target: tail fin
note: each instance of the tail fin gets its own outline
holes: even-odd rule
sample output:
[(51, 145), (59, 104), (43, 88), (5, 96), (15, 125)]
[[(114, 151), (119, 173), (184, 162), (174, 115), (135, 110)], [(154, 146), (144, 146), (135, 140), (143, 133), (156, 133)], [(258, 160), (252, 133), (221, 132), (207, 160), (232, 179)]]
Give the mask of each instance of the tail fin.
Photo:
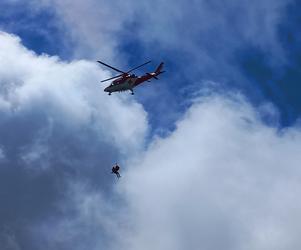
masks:
[(162, 73), (164, 73), (164, 71), (161, 71), (163, 68), (164, 63), (162, 61), (155, 71), (156, 75), (158, 75)]

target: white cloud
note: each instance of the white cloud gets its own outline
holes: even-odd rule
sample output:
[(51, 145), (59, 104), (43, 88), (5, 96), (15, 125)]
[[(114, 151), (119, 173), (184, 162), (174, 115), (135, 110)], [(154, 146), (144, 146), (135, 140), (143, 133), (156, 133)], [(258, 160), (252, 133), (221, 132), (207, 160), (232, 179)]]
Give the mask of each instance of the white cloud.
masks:
[[(67, 125), (70, 129), (79, 129), (87, 126), (94, 130), (95, 134), (101, 139), (115, 145), (124, 153), (130, 153), (132, 149), (142, 147), (147, 130), (146, 114), (141, 106), (126, 95), (120, 96), (107, 96), (103, 91), (103, 87), (99, 83), (100, 79), (108, 76), (106, 72), (102, 71), (96, 64), (86, 61), (80, 61), (64, 62), (55, 57), (50, 57), (46, 55), (38, 56), (25, 48), (20, 43), (20, 39), (6, 33), (0, 33), (0, 80), (1, 84), (0, 95), (0, 108), (2, 112), (16, 116), (23, 113), (41, 110), (46, 114), (49, 126), (54, 123)], [(51, 132), (47, 132), (48, 135), (51, 136)]]
[[(38, 233), (33, 233), (35, 226), (47, 222), (47, 228), (51, 230), (51, 221), (67, 220), (70, 215), (58, 210), (58, 201), (63, 200), (62, 207), (75, 203), (74, 207), (78, 206), (81, 212), (93, 201), (97, 202), (101, 199), (94, 199), (88, 194), (86, 204), (79, 203), (86, 197), (68, 200), (73, 186), (80, 185), (88, 180), (89, 185), (96, 185), (100, 191), (110, 190), (107, 175), (111, 177), (110, 168), (113, 162), (124, 159), (139, 152), (144, 146), (148, 128), (147, 116), (142, 106), (129, 94), (108, 96), (99, 83), (100, 79), (108, 76), (106, 72), (101, 70), (96, 63), (82, 60), (68, 62), (62, 61), (57, 57), (51, 57), (47, 55), (37, 55), (23, 46), (19, 38), (13, 35), (2, 32), (0, 37), (0, 161), (5, 157), (5, 164), (1, 164), (1, 197), (4, 201), (0, 215), (0, 244), (9, 249), (19, 249), (19, 245), (27, 249), (37, 249), (38, 243), (47, 241), (47, 234), (37, 238)], [(67, 237), (73, 237), (66, 234), (59, 235), (51, 242), (69, 246)], [(87, 228), (90, 224), (81, 219), (64, 228), (71, 230), (70, 226), (86, 222)], [(11, 234), (7, 235), (1, 233), (4, 226), (10, 229)], [(73, 184), (68, 187), (67, 182)], [(90, 209), (84, 216), (88, 216)]]
[(243, 101), (232, 101), (218, 96), (195, 103), (182, 120), (178, 122), (176, 131), (167, 138), (156, 140), (141, 158), (130, 163), (126, 176), (123, 192), (129, 205), (128, 214), (132, 232), (125, 237), (130, 249), (269, 249), (297, 249), (301, 244), (298, 235), (301, 229), (297, 221), (299, 221), (301, 204), (298, 200), (300, 193), (300, 156), (299, 152), (301, 135), (299, 127), (290, 129), (282, 133), (261, 123), (255, 111)]
[(53, 247), (71, 246), (75, 249), (98, 249), (104, 247), (108, 249), (156, 249), (160, 250), (179, 249), (209, 249), (214, 250), (223, 249), (240, 250), (263, 249), (294, 250), (300, 247), (299, 233), (301, 229), (299, 224), (301, 204), (299, 200), (301, 184), (300, 180), (301, 172), (299, 167), (301, 134), (300, 127), (296, 127), (283, 131), (279, 131), (262, 123), (257, 112), (240, 97), (230, 98), (217, 95), (197, 100), (178, 123), (175, 131), (165, 138), (157, 138), (149, 148), (136, 157), (128, 161), (127, 166), (122, 166), (122, 177), (116, 184), (115, 194), (110, 194), (109, 198), (85, 185), (71, 180), (71, 193), (66, 196), (61, 206), (72, 215), (37, 228), (40, 237), (49, 236), (49, 250)]

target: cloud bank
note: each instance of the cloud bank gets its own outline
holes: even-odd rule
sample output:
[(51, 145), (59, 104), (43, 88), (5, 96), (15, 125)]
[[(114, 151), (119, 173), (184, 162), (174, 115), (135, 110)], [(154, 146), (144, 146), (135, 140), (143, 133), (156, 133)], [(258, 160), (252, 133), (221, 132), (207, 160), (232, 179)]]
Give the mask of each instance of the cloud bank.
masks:
[(258, 113), (248, 104), (239, 98), (234, 100), (220, 96), (213, 96), (196, 102), (177, 124), (177, 128), (169, 137), (155, 140), (142, 157), (131, 162), (125, 182), (122, 187), (129, 206), (127, 211), (132, 231), (126, 238), (129, 245), (127, 249), (257, 249), (295, 249), (300, 247), (299, 235), (300, 231), (299, 220), (301, 203), (297, 200), (300, 193), (300, 156), (299, 152), (301, 135), (299, 126), (280, 132), (272, 127), (268, 127), (259, 120)]
[(144, 140), (147, 134), (147, 116), (141, 105), (126, 96), (109, 98), (104, 92), (98, 80), (108, 76), (108, 72), (102, 71), (96, 64), (84, 60), (67, 62), (62, 61), (58, 58), (45, 55), (39, 56), (25, 48), (18, 37), (5, 33), (0, 33), (0, 139), (0, 165), (0, 186), (1, 190), (0, 197), (3, 202), (0, 211), (0, 230), (2, 246), (12, 245), (11, 240), (16, 239), (15, 245), (23, 249), (35, 249), (35, 236), (30, 234), (30, 228), (44, 221), (66, 216), (59, 208), (60, 200), (64, 198), (70, 180), (77, 180), (81, 183), (86, 181), (103, 191), (110, 190), (111, 183), (110, 166), (116, 161), (123, 161), (127, 157), (141, 150), (144, 146)]
[[(123, 152), (127, 150), (122, 146), (125, 142), (129, 148), (139, 146), (144, 137), (146, 125), (146, 115), (140, 105), (127, 98), (108, 98), (102, 90), (102, 86), (98, 84), (99, 80), (107, 76), (107, 72), (102, 71), (97, 65), (86, 61), (65, 62), (61, 61), (56, 57), (50, 57), (46, 55), (38, 56), (20, 45), (20, 40), (16, 37), (5, 33), (1, 33), (1, 62), (1, 92), (0, 107), (2, 112), (10, 114), (16, 114), (24, 112), (31, 112), (36, 109), (40, 112), (44, 109), (45, 116), (49, 121), (49, 126), (56, 122), (60, 122), (74, 128), (88, 125), (98, 133), (107, 141), (112, 141), (120, 146)], [(140, 136), (133, 137), (134, 133)], [(132, 119), (136, 121), (132, 124)], [(126, 130), (121, 129), (126, 126)], [(119, 113), (118, 117), (114, 114)]]
[(149, 249), (209, 249), (213, 250), (224, 249), (271, 249), (292, 250), (300, 247), (299, 233), (301, 229), (299, 224), (301, 204), (298, 200), (300, 192), (300, 156), (299, 152), (301, 135), (300, 127), (296, 126), (284, 131), (280, 131), (261, 122), (259, 113), (240, 96), (227, 97), (219, 95), (211, 95), (197, 100), (177, 124), (176, 130), (167, 137), (155, 139), (149, 147), (138, 156), (129, 158), (127, 164), (123, 166), (122, 178), (116, 185), (115, 190), (109, 198), (86, 183), (71, 181), (70, 190), (61, 206), (68, 212), (69, 216), (41, 225), (36, 229), (43, 243), (40, 247), (47, 242), (48, 249), (85, 249)]

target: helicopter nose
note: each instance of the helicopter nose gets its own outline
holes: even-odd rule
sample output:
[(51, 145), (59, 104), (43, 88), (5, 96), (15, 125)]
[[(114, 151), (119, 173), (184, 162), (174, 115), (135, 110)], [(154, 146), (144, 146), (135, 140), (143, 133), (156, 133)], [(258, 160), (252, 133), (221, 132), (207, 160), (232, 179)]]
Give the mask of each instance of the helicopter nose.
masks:
[(107, 86), (104, 90), (104, 92), (108, 92), (108, 88)]

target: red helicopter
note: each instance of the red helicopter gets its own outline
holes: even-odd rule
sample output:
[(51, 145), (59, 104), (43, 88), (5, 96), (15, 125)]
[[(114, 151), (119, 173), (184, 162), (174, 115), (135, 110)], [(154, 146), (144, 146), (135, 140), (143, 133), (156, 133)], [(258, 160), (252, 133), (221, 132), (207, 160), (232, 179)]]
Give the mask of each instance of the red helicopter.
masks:
[(161, 62), (160, 64), (156, 69), (155, 71), (141, 76), (137, 76), (134, 74), (129, 74), (133, 71), (151, 62), (151, 61), (146, 62), (126, 72), (122, 71), (103, 62), (99, 61), (96, 61), (99, 63), (116, 71), (122, 74), (100, 81), (104, 82), (115, 79), (109, 86), (104, 89), (105, 93), (107, 91), (110, 96), (112, 92), (118, 92), (130, 90), (132, 95), (134, 94), (133, 89), (134, 88), (140, 84), (146, 81), (150, 81), (150, 79), (154, 78), (158, 80), (157, 76), (165, 72), (166, 71), (162, 71), (164, 62)]

